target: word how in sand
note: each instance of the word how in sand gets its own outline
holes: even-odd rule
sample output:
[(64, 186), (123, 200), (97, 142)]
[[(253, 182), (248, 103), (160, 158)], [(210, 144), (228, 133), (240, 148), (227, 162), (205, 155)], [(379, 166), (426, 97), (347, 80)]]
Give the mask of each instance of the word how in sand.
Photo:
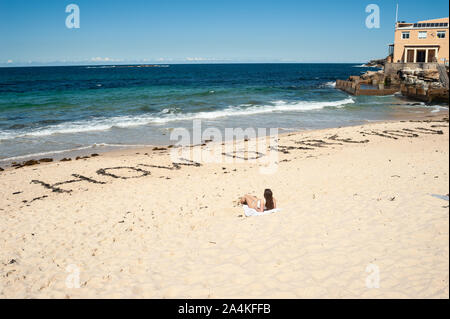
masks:
[[(96, 174), (100, 176), (104, 176), (115, 179), (121, 179), (125, 180), (145, 177), (151, 175), (151, 171), (142, 169), (138, 167), (128, 166), (119, 167), (103, 168), (97, 170)], [(49, 190), (55, 193), (71, 193), (72, 189), (64, 189), (60, 186), (81, 182), (87, 182), (95, 184), (107, 184), (106, 182), (97, 180), (93, 178), (84, 176), (79, 174), (71, 174), (75, 179), (68, 180), (51, 184), (40, 180), (32, 180), (31, 183), (40, 185)], [(187, 159), (183, 159), (184, 162), (172, 163), (172, 166), (163, 166), (144, 164), (139, 164), (136, 166), (174, 170), (181, 169), (181, 166), (187, 166), (200, 167), (202, 164)], [(41, 200), (49, 196), (42, 196), (29, 201), (22, 201), (29, 204), (37, 200)], [(121, 173), (129, 172), (132, 171), (136, 175), (121, 175)]]

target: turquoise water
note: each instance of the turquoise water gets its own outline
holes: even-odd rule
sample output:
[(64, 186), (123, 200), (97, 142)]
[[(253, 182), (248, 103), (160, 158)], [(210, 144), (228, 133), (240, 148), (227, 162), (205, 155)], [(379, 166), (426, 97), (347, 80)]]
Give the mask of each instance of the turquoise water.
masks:
[(397, 118), (407, 113), (438, 112), (440, 107), (408, 102), (397, 96), (377, 97), (352, 97), (334, 88), (336, 79), (344, 79), (351, 75), (357, 75), (367, 70), (352, 64), (211, 64), (207, 65), (171, 65), (167, 67), (143, 68), (116, 66), (95, 66), (12, 68), (0, 68), (0, 162), (30, 155), (41, 155), (62, 152), (68, 150), (100, 150), (114, 148), (169, 143), (170, 129), (178, 127), (192, 128), (192, 119), (202, 119), (202, 127), (216, 127), (222, 130), (227, 127), (279, 128), (283, 131), (312, 129), (352, 125), (366, 122)]

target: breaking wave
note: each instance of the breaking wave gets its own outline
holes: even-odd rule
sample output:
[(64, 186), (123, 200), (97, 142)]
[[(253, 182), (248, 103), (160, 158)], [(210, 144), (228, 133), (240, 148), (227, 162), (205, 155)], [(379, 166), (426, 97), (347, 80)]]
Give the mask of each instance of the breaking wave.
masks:
[(96, 131), (103, 131), (115, 128), (122, 128), (133, 127), (151, 124), (162, 124), (170, 122), (200, 119), (204, 120), (235, 116), (246, 116), (256, 114), (283, 112), (300, 112), (316, 110), (327, 108), (340, 108), (356, 102), (351, 98), (347, 98), (339, 101), (325, 101), (321, 102), (317, 101), (285, 101), (281, 100), (272, 102), (268, 105), (256, 106), (241, 105), (237, 107), (233, 106), (220, 110), (206, 112), (188, 113), (173, 113), (170, 109), (165, 109), (158, 113), (138, 116), (121, 116), (106, 118), (99, 118), (91, 120), (85, 120), (62, 123), (31, 130), (0, 131), (0, 140), (4, 140), (22, 137), (37, 137), (46, 136), (54, 134), (69, 134)]

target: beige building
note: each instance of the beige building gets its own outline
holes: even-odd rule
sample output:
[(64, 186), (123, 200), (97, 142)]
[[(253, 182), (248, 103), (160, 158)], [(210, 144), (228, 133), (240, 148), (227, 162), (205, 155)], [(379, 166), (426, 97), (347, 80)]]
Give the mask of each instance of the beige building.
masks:
[(392, 62), (397, 63), (401, 62), (416, 63), (438, 62), (442, 64), (449, 65), (449, 17), (445, 18), (420, 21), (416, 23), (410, 23), (400, 22), (396, 23), (394, 45), (390, 45), (390, 53), (392, 57)]

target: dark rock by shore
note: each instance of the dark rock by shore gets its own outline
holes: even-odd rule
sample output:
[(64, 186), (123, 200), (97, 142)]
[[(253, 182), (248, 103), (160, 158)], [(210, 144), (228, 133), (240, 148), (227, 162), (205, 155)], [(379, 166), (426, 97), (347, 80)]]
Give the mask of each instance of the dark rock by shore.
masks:
[(44, 158), (37, 160), (33, 159), (22, 162), (23, 163), (13, 162), (11, 163), (11, 167), (15, 167), (16, 169), (28, 166), (32, 166), (41, 164), (42, 163), (48, 163), (53, 162), (53, 159), (51, 158)]
[(53, 159), (51, 158), (42, 158), (44, 159), (40, 159), (39, 162), (42, 163), (46, 163), (53, 162)]
[(31, 166), (38, 165), (39, 163), (39, 161), (35, 160), (29, 160), (21, 163), (14, 162), (12, 163), (12, 167), (15, 167), (16, 169), (21, 168), (27, 166)]

